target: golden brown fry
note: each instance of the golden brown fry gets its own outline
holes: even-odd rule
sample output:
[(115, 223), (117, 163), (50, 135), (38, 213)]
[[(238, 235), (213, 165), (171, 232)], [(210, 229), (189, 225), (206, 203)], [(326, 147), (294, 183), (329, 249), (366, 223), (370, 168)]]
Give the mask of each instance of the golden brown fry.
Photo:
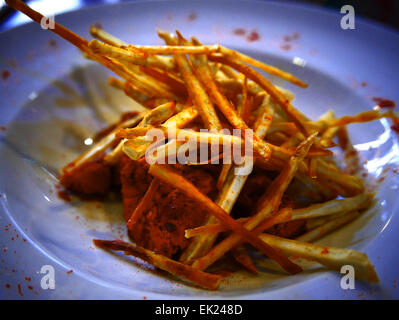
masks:
[(356, 278), (375, 283), (380, 282), (373, 266), (365, 254), (354, 250), (329, 247), (312, 244), (295, 240), (291, 240), (267, 234), (260, 234), (260, 236), (266, 243), (290, 256), (296, 256), (308, 259), (308, 260), (315, 261), (331, 269), (340, 272), (343, 265), (350, 265), (354, 267)]
[(128, 44), (112, 35), (102, 29), (92, 25), (91, 27), (90, 25), (90, 32), (92, 36), (110, 45), (118, 47), (124, 47), (128, 46)]
[(156, 54), (164, 55), (187, 54), (208, 54), (213, 52), (217, 52), (219, 49), (219, 45), (214, 45), (192, 46), (184, 46), (186, 47), (169, 45), (167, 46), (148, 46), (130, 45), (125, 49), (132, 50), (132, 52), (140, 51), (146, 53), (150, 55), (158, 55)]
[(268, 93), (275, 102), (279, 104), (279, 105), (295, 124), (298, 128), (305, 136), (309, 136), (310, 132), (306, 127), (305, 124), (306, 119), (303, 118), (302, 114), (297, 111), (291, 104), (289, 100), (284, 97), (274, 86), (272, 83), (259, 73), (253, 69), (241, 62), (228, 56), (216, 54), (209, 55), (209, 60), (216, 62), (224, 63), (232, 67), (242, 73), (250, 79), (257, 83), (260, 86)]
[[(187, 89), (205, 124), (208, 129), (213, 129), (218, 131), (222, 129), (222, 127), (212, 103), (203, 87), (200, 82), (196, 77), (188, 61), (184, 55), (178, 55), (175, 55), (175, 59), (181, 73), (187, 85)], [(177, 39), (170, 34), (164, 31), (158, 30), (158, 33), (161, 38), (163, 38), (168, 45), (177, 45)]]
[(238, 246), (237, 246), (232, 249), (232, 253), (235, 260), (251, 272), (255, 274), (259, 274), (258, 270), (255, 265), (254, 265), (250, 256), (244, 245), (240, 245)]
[(252, 58), (246, 55), (231, 49), (221, 46), (219, 52), (233, 57), (260, 69), (268, 73), (276, 76), (286, 80), (301, 87), (306, 88), (308, 85), (291, 74), (284, 71), (275, 67), (268, 65), (262, 62)]
[(139, 258), (162, 270), (166, 271), (180, 279), (190, 282), (200, 287), (211, 290), (216, 290), (219, 286), (222, 279), (221, 276), (200, 271), (189, 266), (175, 261), (146, 249), (139, 246), (133, 243), (128, 243), (118, 240), (109, 241), (105, 240), (93, 240), (93, 243), (100, 248), (116, 251), (123, 251), (127, 255), (131, 255)]
[[(318, 133), (312, 135), (298, 147), (296, 154), (292, 157), (277, 178), (271, 184), (262, 198), (261, 198), (258, 206), (260, 210), (245, 223), (245, 228), (249, 230), (253, 230), (266, 219), (276, 212), (280, 204), (283, 194), (297, 171), (299, 164), (304, 158), (312, 145)], [(193, 267), (203, 270), (207, 268), (233, 247), (241, 242), (242, 238), (236, 234), (232, 234), (217, 245), (206, 255), (198, 259), (193, 263)]]
[(310, 231), (307, 232), (300, 236), (296, 238), (296, 240), (306, 242), (313, 242), (321, 238), (325, 235), (354, 220), (360, 216), (360, 214), (357, 210), (344, 215), (342, 215), (323, 224)]

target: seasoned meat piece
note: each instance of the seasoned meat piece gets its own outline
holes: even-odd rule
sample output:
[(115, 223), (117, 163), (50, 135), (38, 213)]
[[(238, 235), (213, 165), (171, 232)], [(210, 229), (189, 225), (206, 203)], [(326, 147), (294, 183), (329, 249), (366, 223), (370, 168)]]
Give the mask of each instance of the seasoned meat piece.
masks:
[(60, 180), (60, 184), (68, 190), (84, 196), (105, 196), (108, 192), (111, 185), (111, 168), (103, 163), (102, 158), (94, 161), (85, 163), (69, 171), (64, 172)]
[[(183, 194), (165, 184), (160, 183), (153, 200), (153, 206), (144, 211), (140, 216), (136, 217), (133, 225), (129, 231), (129, 234), (133, 241), (139, 245), (169, 257), (173, 257), (181, 253), (189, 244), (191, 240), (184, 237), (185, 229), (196, 227), (202, 224), (207, 216), (207, 212), (200, 207), (189, 198)], [(201, 169), (188, 168), (188, 166), (181, 166), (177, 169), (203, 193), (208, 195), (215, 191), (216, 182), (210, 174)]]

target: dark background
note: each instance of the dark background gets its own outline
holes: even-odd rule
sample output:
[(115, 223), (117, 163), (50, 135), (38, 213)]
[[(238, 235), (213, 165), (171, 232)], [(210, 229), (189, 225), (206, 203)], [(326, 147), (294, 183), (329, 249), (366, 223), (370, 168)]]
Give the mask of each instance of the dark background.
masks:
[[(399, 30), (399, 0), (278, 0), (283, 2), (306, 3), (321, 7), (329, 8), (337, 11), (344, 5), (350, 4), (354, 7), (357, 16), (362, 16)], [(129, 0), (41, 0), (26, 1), (37, 10), (46, 15), (53, 14), (59, 14), (63, 12), (74, 10), (83, 7), (108, 3), (124, 2)], [(3, 5), (0, 14), (0, 32), (29, 21), (23, 18), (21, 14), (12, 13)], [(4, 2), (0, 0), (0, 5)]]

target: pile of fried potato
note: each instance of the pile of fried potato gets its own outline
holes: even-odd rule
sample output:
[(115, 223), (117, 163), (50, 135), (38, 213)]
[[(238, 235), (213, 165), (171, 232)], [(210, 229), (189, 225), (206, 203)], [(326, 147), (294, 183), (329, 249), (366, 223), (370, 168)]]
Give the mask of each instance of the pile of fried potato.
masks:
[[(316, 262), (330, 269), (340, 271), (343, 265), (353, 265), (357, 279), (378, 282), (378, 277), (367, 256), (354, 250), (322, 246), (312, 243), (330, 232), (354, 220), (373, 204), (374, 194), (365, 193), (363, 179), (351, 174), (359, 168), (357, 155), (345, 128), (349, 124), (389, 118), (398, 124), (398, 116), (391, 110), (384, 112), (378, 107), (356, 115), (337, 118), (331, 110), (314, 122), (293, 106), (293, 93), (272, 83), (259, 70), (290, 82), (304, 89), (307, 84), (286, 72), (221, 45), (203, 45), (194, 37), (187, 39), (178, 31), (174, 34), (159, 30), (157, 35), (165, 41), (165, 46), (143, 46), (127, 44), (99, 28), (91, 27), (90, 32), (97, 40), (87, 41), (59, 24), (55, 24), (54, 32), (80, 49), (86, 57), (103, 65), (114, 72), (119, 78), (110, 77), (109, 84), (123, 91), (146, 109), (135, 117), (121, 123), (74, 162), (76, 167), (105, 153), (104, 161), (114, 165), (124, 153), (134, 160), (143, 159), (151, 143), (146, 135), (150, 129), (157, 128), (166, 133), (173, 126), (175, 131), (183, 133), (201, 143), (208, 143), (211, 139), (232, 145), (242, 143), (242, 138), (220, 132), (225, 128), (245, 130), (252, 129), (253, 165), (263, 170), (277, 172), (276, 178), (266, 185), (263, 195), (256, 205), (256, 214), (246, 218), (232, 219), (230, 213), (247, 179), (248, 175), (236, 175), (236, 164), (224, 164), (218, 179), (219, 194), (214, 201), (203, 194), (191, 183), (167, 164), (151, 163), (149, 172), (154, 178), (136, 211), (151, 201), (154, 185), (160, 181), (177, 189), (209, 212), (209, 219), (203, 226), (186, 230), (186, 237), (193, 240), (177, 262), (133, 244), (115, 240), (93, 240), (97, 246), (136, 256), (173, 275), (203, 288), (218, 289), (222, 276), (205, 271), (229, 251), (244, 267), (253, 272), (258, 272), (244, 244), (248, 243), (267, 257), (277, 262), (286, 273), (295, 274), (303, 270), (292, 257), (299, 257)], [(282, 238), (263, 232), (276, 225), (302, 219), (306, 219), (306, 232), (295, 239)], [(294, 183), (297, 195), (312, 200), (310, 205), (297, 208), (282, 205), (283, 196)], [(154, 160), (169, 156), (183, 142), (171, 139), (157, 147)], [(7, 0), (8, 4), (40, 23), (43, 16), (19, 1)], [(331, 147), (340, 146), (346, 156), (346, 171), (340, 170), (332, 158)], [(196, 119), (200, 119), (204, 129), (209, 129), (210, 133), (202, 133), (198, 127), (189, 125)]]

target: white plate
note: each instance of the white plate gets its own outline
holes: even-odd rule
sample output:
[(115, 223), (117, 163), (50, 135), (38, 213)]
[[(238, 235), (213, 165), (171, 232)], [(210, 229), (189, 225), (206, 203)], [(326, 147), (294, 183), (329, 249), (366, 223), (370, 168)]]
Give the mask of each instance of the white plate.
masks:
[[(368, 170), (377, 177), (386, 176), (381, 184), (376, 207), (361, 218), (323, 241), (331, 245), (351, 247), (366, 252), (375, 265), (382, 282), (378, 286), (356, 281), (356, 290), (341, 290), (339, 274), (320, 270), (289, 277), (273, 274), (255, 278), (243, 273), (223, 284), (220, 291), (210, 292), (189, 287), (140, 268), (122, 258), (94, 248), (91, 238), (125, 237), (120, 205), (109, 203), (99, 208), (97, 203), (64, 202), (58, 198), (53, 173), (70, 161), (84, 149), (83, 139), (104, 126), (100, 114), (114, 120), (116, 116), (109, 106), (125, 109), (132, 105), (127, 98), (107, 86), (106, 70), (85, 60), (74, 47), (35, 24), (28, 24), (1, 34), (0, 70), (3, 77), (0, 81), (0, 125), (7, 128), (0, 135), (0, 294), (1, 298), (126, 299), (165, 298), (321, 299), (398, 298), (396, 283), (399, 274), (397, 248), (399, 220), (397, 194), (398, 179), (392, 171), (399, 163), (397, 141), (385, 121), (351, 126), (350, 133), (357, 147), (369, 150), (361, 154), (368, 159)], [(143, 44), (161, 44), (155, 33), (156, 28), (178, 29), (187, 35), (195, 35), (205, 43), (219, 42), (292, 72), (310, 84), (307, 90), (280, 83), (296, 93), (295, 105), (314, 119), (332, 107), (338, 115), (353, 114), (373, 107), (372, 96), (385, 97), (399, 102), (398, 69), (399, 36), (394, 32), (357, 19), (356, 30), (341, 30), (340, 25), (341, 14), (302, 6), (268, 2), (208, 1), (163, 2), (139, 2), (98, 7), (56, 16), (56, 21), (89, 39), (88, 27), (94, 23), (101, 23), (106, 30), (129, 42)], [(44, 264), (55, 268), (55, 290), (42, 290), (40, 283), (43, 275), (39, 273)], [(248, 41), (247, 35), (255, 30), (261, 37), (255, 41)], [(246, 35), (235, 35), (236, 28), (246, 29)], [(292, 61), (306, 61), (306, 66), (300, 67)], [(11, 73), (5, 77), (4, 69)], [(286, 36), (295, 38), (288, 42)], [(382, 168), (392, 168), (383, 173)]]

